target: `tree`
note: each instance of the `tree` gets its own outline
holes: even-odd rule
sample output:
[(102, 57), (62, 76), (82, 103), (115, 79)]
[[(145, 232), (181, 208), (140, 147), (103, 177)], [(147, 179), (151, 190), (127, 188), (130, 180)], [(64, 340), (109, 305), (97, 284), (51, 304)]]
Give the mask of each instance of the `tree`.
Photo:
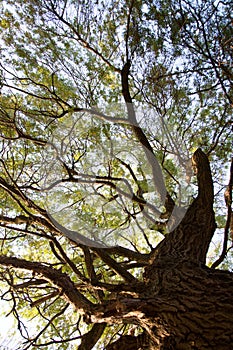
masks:
[[(116, 1), (30, 0), (16, 0), (1, 4), (1, 94), (0, 98), (1, 152), (1, 211), (0, 216), (1, 238), (1, 279), (2, 299), (8, 301), (24, 342), (23, 349), (38, 347), (67, 349), (77, 343), (80, 350), (97, 349), (229, 349), (232, 343), (233, 305), (232, 301), (233, 277), (229, 267), (231, 253), (233, 164), (230, 159), (232, 94), (231, 89), (230, 2), (196, 1), (160, 1), (120, 0)], [(217, 232), (223, 236), (223, 248), (215, 253), (216, 260), (207, 256), (217, 226)]]

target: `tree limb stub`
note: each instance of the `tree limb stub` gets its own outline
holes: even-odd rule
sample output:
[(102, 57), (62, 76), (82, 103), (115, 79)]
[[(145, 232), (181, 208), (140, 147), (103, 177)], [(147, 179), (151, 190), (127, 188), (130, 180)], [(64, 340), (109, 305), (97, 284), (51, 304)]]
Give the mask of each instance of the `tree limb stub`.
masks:
[(163, 240), (156, 248), (154, 254), (154, 264), (157, 265), (176, 264), (178, 260), (191, 261), (205, 264), (206, 256), (212, 237), (216, 228), (214, 211), (213, 210), (213, 185), (211, 172), (208, 158), (202, 150), (198, 149), (194, 154), (193, 161), (196, 171), (198, 183), (198, 195), (188, 209), (181, 223), (169, 234)]

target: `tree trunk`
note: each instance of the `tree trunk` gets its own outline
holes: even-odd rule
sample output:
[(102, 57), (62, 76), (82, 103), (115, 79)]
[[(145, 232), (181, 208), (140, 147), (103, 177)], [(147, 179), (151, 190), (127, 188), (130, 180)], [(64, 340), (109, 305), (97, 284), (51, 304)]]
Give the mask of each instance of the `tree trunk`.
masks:
[(138, 297), (120, 297), (114, 301), (107, 301), (104, 309), (98, 309), (95, 316), (91, 316), (91, 322), (124, 323), (133, 323), (143, 327), (146, 331), (139, 336), (124, 337), (108, 347), (107, 350), (126, 349), (166, 349), (183, 350), (196, 349), (202, 350), (207, 349), (229, 350), (233, 344), (233, 335), (232, 331), (233, 321), (233, 303), (232, 299), (233, 285), (233, 277), (230, 272), (211, 269), (194, 263), (177, 261), (173, 266), (161, 266), (150, 270), (151, 276), (146, 286), (139, 292), (140, 286), (134, 286)]
[(173, 266), (161, 267), (155, 268), (150, 280), (151, 287), (149, 290), (153, 289), (153, 281), (155, 281), (153, 293), (156, 302), (153, 308), (153, 301), (147, 304), (148, 309), (147, 316), (151, 318), (155, 317), (157, 313), (157, 298), (161, 298), (161, 311), (158, 312), (159, 318), (163, 326), (163, 332), (169, 334), (169, 340), (173, 345), (168, 349), (229, 349), (233, 342), (233, 335), (232, 331), (233, 321), (233, 304), (232, 300), (233, 284), (233, 275), (227, 272), (209, 269), (190, 262), (181, 262), (177, 261)]

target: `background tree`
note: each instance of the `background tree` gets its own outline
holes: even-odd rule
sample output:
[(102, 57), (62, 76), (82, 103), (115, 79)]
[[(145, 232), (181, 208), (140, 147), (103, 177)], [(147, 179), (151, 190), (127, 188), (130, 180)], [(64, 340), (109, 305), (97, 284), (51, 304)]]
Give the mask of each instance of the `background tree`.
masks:
[[(106, 1), (19, 0), (3, 2), (1, 10), (1, 94), (0, 98), (1, 160), (0, 188), (1, 204), (0, 222), (1, 232), (1, 281), (2, 299), (8, 301), (24, 342), (23, 349), (38, 347), (68, 349), (78, 345), (78, 349), (228, 349), (232, 342), (233, 306), (232, 302), (233, 276), (229, 269), (232, 228), (232, 190), (233, 166), (230, 162), (232, 124), (231, 119), (232, 95), (230, 2), (196, 1)], [(221, 235), (223, 247), (207, 258), (207, 254), (215, 231)]]

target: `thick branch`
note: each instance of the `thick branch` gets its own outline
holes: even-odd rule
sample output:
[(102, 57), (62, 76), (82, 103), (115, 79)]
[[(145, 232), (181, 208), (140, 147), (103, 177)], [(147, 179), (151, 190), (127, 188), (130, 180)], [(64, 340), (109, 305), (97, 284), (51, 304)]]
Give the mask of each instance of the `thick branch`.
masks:
[(83, 313), (91, 309), (92, 303), (81, 294), (76, 288), (74, 283), (73, 283), (68, 275), (56, 269), (47, 266), (39, 262), (32, 262), (14, 257), (8, 257), (4, 255), (0, 255), (0, 264), (5, 266), (9, 266), (18, 269), (22, 269), (29, 270), (44, 277), (45, 279), (49, 281), (55, 286), (59, 288), (66, 300), (71, 304), (73, 304), (76, 309)]
[(57, 290), (58, 291), (53, 291), (53, 292), (47, 295), (32, 302), (31, 302), (30, 306), (33, 307), (35, 307), (45, 302), (46, 301), (51, 299), (57, 296), (58, 294), (59, 296), (59, 291)]
[(92, 248), (92, 250), (96, 252), (96, 253), (102, 260), (104, 262), (119, 275), (127, 282), (132, 283), (138, 283), (138, 280), (132, 275), (124, 268), (121, 265), (108, 255), (108, 254), (104, 249)]
[(160, 264), (173, 265), (179, 260), (187, 260), (199, 263), (205, 263), (207, 252), (216, 227), (213, 206), (213, 202), (214, 198), (212, 177), (208, 158), (203, 151), (199, 149), (194, 153), (193, 160), (198, 182), (198, 195), (189, 208), (180, 224), (159, 244), (154, 253), (154, 264)]
[(82, 336), (82, 341), (79, 347), (77, 348), (80, 350), (89, 350), (93, 349), (93, 348), (99, 339), (102, 335), (106, 326), (106, 324), (104, 323), (96, 323), (98, 324), (94, 324), (91, 330), (87, 333)]
[(132, 129), (137, 139), (143, 147), (146, 157), (152, 169), (153, 177), (154, 184), (158, 192), (163, 203), (165, 202), (165, 199), (169, 197), (171, 199), (170, 195), (167, 192), (163, 178), (161, 168), (154, 154), (153, 149), (148, 140), (142, 129), (138, 125), (136, 118), (135, 112), (130, 93), (129, 84), (129, 77), (131, 62), (128, 60), (123, 67), (121, 74), (122, 92), (124, 99), (126, 103), (128, 114), (128, 118), (131, 124)]
[(109, 247), (105, 248), (106, 251), (111, 254), (115, 254), (119, 256), (123, 256), (128, 258), (132, 261), (138, 261), (136, 262), (146, 263), (149, 261), (150, 255), (148, 254), (139, 253), (131, 250), (130, 249), (119, 246), (114, 246), (116, 247)]

